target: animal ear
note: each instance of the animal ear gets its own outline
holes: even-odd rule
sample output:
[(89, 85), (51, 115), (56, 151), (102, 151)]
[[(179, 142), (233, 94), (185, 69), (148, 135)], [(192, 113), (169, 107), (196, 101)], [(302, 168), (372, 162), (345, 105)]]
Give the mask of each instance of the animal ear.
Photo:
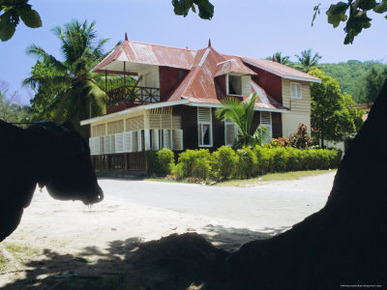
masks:
[(70, 121), (67, 121), (63, 123), (62, 126), (73, 131), (74, 131), (76, 130), (74, 126)]

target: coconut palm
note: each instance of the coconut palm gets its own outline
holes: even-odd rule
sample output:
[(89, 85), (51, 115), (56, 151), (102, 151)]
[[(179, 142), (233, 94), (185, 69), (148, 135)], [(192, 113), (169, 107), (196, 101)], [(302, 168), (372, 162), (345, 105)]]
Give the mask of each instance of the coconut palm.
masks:
[(236, 126), (238, 130), (235, 143), (235, 147), (240, 147), (259, 144), (261, 146), (263, 141), (267, 136), (268, 129), (265, 127), (260, 125), (252, 135), (252, 123), (254, 115), (255, 109), (255, 105), (257, 101), (257, 93), (252, 94), (246, 99), (241, 102), (236, 98), (231, 97), (224, 99), (221, 103), (222, 107), (216, 110), (217, 118), (221, 119), (224, 121), (228, 119), (232, 121)]
[(59, 122), (70, 121), (80, 130), (79, 121), (102, 113), (105, 108), (106, 93), (100, 89), (96, 82), (96, 76), (91, 74), (90, 70), (98, 59), (102, 56), (102, 45), (107, 42), (107, 39), (96, 41), (95, 21), (88, 25), (87, 21), (81, 24), (76, 19), (64, 25), (63, 29), (60, 27), (55, 27), (52, 31), (61, 40), (61, 52), (64, 60), (60, 61), (52, 55), (48, 53), (42, 48), (34, 44), (27, 48), (27, 54), (37, 56), (42, 62), (47, 69), (46, 73), (37, 73), (24, 80), (23, 84), (39, 90), (49, 87), (51, 92), (55, 92), (49, 104), (44, 110), (53, 111), (53, 121)]
[(309, 49), (301, 52), (301, 56), (297, 55), (298, 54), (295, 55), (299, 62), (299, 64), (298, 68), (301, 70), (302, 70), (307, 73), (314, 67), (317, 67), (318, 63), (318, 61), (323, 57), (316, 53), (313, 55), (312, 56), (312, 51), (313, 50)]
[(290, 63), (289, 58), (291, 57), (287, 56), (282, 56), (282, 52), (275, 52), (273, 56), (274, 57), (268, 57), (265, 59), (269, 60), (273, 60), (278, 63), (284, 64), (285, 65), (289, 65)]

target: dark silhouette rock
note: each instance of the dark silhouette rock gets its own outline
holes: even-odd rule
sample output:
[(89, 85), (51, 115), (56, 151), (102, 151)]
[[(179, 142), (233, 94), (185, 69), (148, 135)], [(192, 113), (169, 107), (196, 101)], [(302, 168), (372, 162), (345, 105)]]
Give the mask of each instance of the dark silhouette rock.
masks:
[(70, 122), (60, 125), (44, 122), (32, 125), (26, 129), (22, 129), (0, 120), (0, 134), (1, 138), (0, 145), (0, 242), (13, 232), (19, 224), (24, 208), (28, 207), (30, 203), (37, 184), (41, 187), (46, 186), (51, 196), (56, 199), (65, 200), (80, 200), (87, 204), (92, 204), (103, 200), (103, 193), (97, 182), (96, 176), (91, 163), (89, 146), (82, 137), (78, 134)]
[(371, 111), (367, 120), (347, 152), (339, 168), (327, 203), (322, 210), (310, 216), (290, 230), (269, 240), (254, 241), (245, 245), (230, 258), (228, 287), (232, 289), (332, 289), (350, 285), (355, 286), (362, 285), (368, 287), (387, 287), (387, 152), (386, 148), (387, 140), (386, 128), (387, 124), (387, 81), (379, 97)]

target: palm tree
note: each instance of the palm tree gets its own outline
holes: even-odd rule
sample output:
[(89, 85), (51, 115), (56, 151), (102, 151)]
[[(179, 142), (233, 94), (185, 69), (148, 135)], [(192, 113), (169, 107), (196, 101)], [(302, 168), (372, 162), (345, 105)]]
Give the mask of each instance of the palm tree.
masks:
[(234, 147), (240, 147), (259, 144), (260, 146), (267, 135), (268, 129), (265, 127), (260, 125), (252, 135), (251, 131), (252, 127), (252, 123), (255, 110), (255, 105), (257, 101), (257, 94), (255, 93), (249, 96), (248, 98), (241, 102), (237, 98), (231, 97), (224, 99), (221, 103), (223, 107), (216, 110), (217, 118), (221, 119), (224, 121), (228, 119), (232, 121), (237, 127), (238, 131), (235, 143), (233, 143), (237, 145)]
[(96, 82), (96, 77), (90, 73), (90, 70), (98, 59), (102, 56), (102, 45), (107, 42), (107, 39), (96, 41), (95, 22), (88, 25), (87, 21), (81, 24), (76, 19), (64, 25), (63, 29), (60, 27), (55, 27), (52, 31), (61, 41), (61, 51), (64, 61), (59, 60), (37, 45), (33, 44), (27, 48), (27, 54), (34, 55), (38, 57), (46, 68), (48, 72), (34, 74), (30, 77), (24, 80), (23, 84), (39, 90), (50, 87), (50, 93), (55, 92), (49, 104), (44, 110), (53, 111), (53, 121), (58, 122), (71, 121), (80, 130), (80, 120), (103, 113), (105, 106), (106, 93), (100, 89)]
[(291, 57), (287, 56), (282, 56), (282, 52), (275, 52), (273, 56), (274, 57), (268, 57), (265, 59), (269, 60), (273, 60), (278, 63), (284, 64), (285, 65), (289, 65), (290, 63), (289, 58)]
[(301, 56), (297, 55), (298, 54), (295, 55), (297, 58), (299, 62), (299, 69), (302, 70), (307, 73), (311, 70), (312, 67), (316, 67), (318, 65), (318, 61), (323, 57), (317, 53), (312, 56), (312, 51), (313, 50), (309, 49), (301, 52)]

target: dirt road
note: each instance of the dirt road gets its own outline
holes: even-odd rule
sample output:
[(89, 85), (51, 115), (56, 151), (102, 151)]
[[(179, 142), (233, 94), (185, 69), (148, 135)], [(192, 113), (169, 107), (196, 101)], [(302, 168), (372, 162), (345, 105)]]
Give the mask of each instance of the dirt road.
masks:
[[(292, 181), (272, 182), (253, 187), (246, 188), (207, 186), (191, 184), (167, 183), (139, 181), (103, 179), (99, 182), (105, 193), (104, 201), (89, 208), (78, 202), (64, 202), (53, 200), (45, 191), (41, 192), (37, 191), (29, 208), (25, 212), (17, 230), (5, 240), (5, 244), (24, 246), (34, 250), (29, 256), (21, 253), (20, 259), (0, 275), (0, 287), (14, 280), (23, 278), (32, 266), (26, 262), (46, 259), (50, 252), (60, 257), (68, 255), (72, 257), (85, 257), (84, 253), (88, 251), (87, 262), (95, 262), (102, 256), (112, 252), (112, 247), (122, 247), (123, 243), (129, 241), (133, 244), (159, 239), (176, 233), (197, 232), (217, 246), (229, 251), (237, 250), (242, 244), (255, 239), (266, 238), (284, 231), (324, 206), (332, 186), (335, 172)], [(64, 272), (57, 269), (59, 274)]]

